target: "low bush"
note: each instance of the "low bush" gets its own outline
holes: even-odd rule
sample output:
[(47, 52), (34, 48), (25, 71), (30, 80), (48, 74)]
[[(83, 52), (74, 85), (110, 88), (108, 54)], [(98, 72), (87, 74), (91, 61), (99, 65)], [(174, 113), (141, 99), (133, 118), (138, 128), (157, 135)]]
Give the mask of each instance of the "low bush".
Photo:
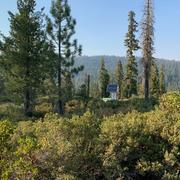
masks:
[(180, 93), (178, 92), (170, 92), (166, 94), (161, 97), (160, 104), (160, 109), (164, 110), (165, 111), (169, 111), (170, 113), (179, 112), (180, 114)]
[(24, 119), (23, 110), (22, 106), (16, 105), (12, 103), (3, 103), (1, 104), (0, 105), (0, 119), (10, 119), (15, 121), (22, 120)]
[(96, 112), (98, 109), (101, 109), (105, 107), (106, 103), (101, 99), (92, 99), (88, 102), (87, 107), (90, 111)]
[(65, 111), (67, 114), (71, 114), (72, 115), (74, 114), (78, 115), (82, 115), (85, 110), (85, 104), (80, 100), (70, 100), (72, 101), (68, 101), (65, 105)]
[[(55, 114), (47, 114), (44, 118), (37, 121), (22, 121), (15, 123), (6, 120), (0, 122), (0, 150), (1, 154), (0, 169), (0, 178), (3, 179), (123, 179), (172, 180), (180, 180), (180, 115), (178, 106), (180, 94), (171, 93), (163, 96), (160, 102), (160, 106), (152, 111), (143, 113), (137, 111), (133, 111), (126, 114), (122, 113), (108, 117), (99, 118), (93, 113), (87, 112), (82, 116), (74, 116), (71, 118), (62, 118)], [(176, 103), (172, 104), (171, 101)]]
[(35, 111), (43, 116), (48, 113), (52, 113), (54, 111), (52, 103), (44, 102), (40, 104), (37, 104), (35, 107)]

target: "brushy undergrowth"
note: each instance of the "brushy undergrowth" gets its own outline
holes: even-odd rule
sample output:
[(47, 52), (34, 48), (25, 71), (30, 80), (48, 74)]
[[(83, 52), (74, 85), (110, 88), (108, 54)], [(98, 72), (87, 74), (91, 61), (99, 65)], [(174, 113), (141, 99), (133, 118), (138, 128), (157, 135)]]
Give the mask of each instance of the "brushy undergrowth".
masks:
[(147, 179), (180, 180), (180, 174), (180, 94), (175, 92), (166, 94), (160, 99), (159, 107), (156, 107), (154, 111), (144, 112), (133, 111), (126, 114), (121, 113), (109, 117), (99, 118), (94, 114), (90, 112), (86, 112), (83, 116), (74, 116), (71, 118), (61, 118), (57, 115), (52, 113), (48, 114), (43, 118), (36, 121), (22, 121), (15, 123), (9, 120), (0, 120), (0, 179), (78, 179), (105, 179), (110, 180), (119, 179)]

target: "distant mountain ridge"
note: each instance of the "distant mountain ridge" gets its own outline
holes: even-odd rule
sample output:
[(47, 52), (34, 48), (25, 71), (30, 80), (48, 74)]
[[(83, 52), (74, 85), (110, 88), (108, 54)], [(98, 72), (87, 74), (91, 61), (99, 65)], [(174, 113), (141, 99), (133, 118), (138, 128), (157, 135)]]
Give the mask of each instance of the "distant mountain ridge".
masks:
[[(85, 78), (85, 74), (90, 74), (92, 80), (96, 80), (98, 77), (99, 68), (100, 68), (101, 59), (104, 58), (105, 64), (110, 74), (112, 74), (118, 61), (121, 60), (122, 63), (125, 71), (125, 66), (127, 62), (125, 57), (111, 56), (102, 55), (98, 56), (85, 56), (77, 57), (75, 60), (75, 66), (84, 65), (84, 71), (79, 74), (75, 79), (76, 83), (80, 84), (81, 83), (83, 82)], [(166, 85), (169, 90), (180, 90), (180, 61), (169, 60), (163, 59), (156, 59), (156, 62), (159, 68), (163, 65), (165, 67), (165, 71)], [(137, 57), (138, 68), (139, 70), (139, 74), (142, 74), (142, 67), (141, 58), (139, 57)]]

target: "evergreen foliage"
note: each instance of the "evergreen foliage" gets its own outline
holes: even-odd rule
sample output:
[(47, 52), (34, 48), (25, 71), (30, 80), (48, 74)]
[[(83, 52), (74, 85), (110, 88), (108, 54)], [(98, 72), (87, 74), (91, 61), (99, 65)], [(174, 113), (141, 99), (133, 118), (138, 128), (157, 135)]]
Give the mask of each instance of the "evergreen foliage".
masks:
[(108, 96), (107, 90), (107, 86), (109, 83), (110, 77), (106, 68), (105, 67), (105, 63), (103, 58), (102, 57), (101, 64), (99, 74), (99, 86), (100, 96), (103, 98)]
[(127, 62), (128, 60), (126, 67), (125, 85), (125, 96), (129, 98), (130, 97), (134, 94), (135, 95), (137, 95), (137, 86), (138, 72), (136, 58), (134, 54), (134, 51), (137, 51), (139, 48), (139, 40), (136, 39), (135, 34), (137, 32), (137, 28), (138, 24), (135, 20), (135, 13), (132, 11), (130, 11), (128, 17), (129, 15), (129, 20), (128, 18), (129, 24), (128, 29), (128, 33), (126, 34), (125, 45), (127, 48)]
[(119, 94), (118, 92), (119, 98), (120, 100), (123, 96), (123, 86), (124, 76), (123, 67), (121, 61), (119, 60), (115, 69), (115, 82), (117, 83), (119, 90)]
[(160, 73), (159, 81), (161, 82), (159, 82), (160, 86), (160, 95), (164, 94), (166, 92), (165, 81), (165, 77), (164, 66), (161, 66)]
[(146, 0), (145, 2), (143, 18), (142, 25), (142, 60), (144, 71), (144, 94), (145, 100), (149, 100), (149, 83), (151, 66), (153, 59), (153, 55), (154, 47), (153, 49), (154, 41), (153, 43), (154, 35), (154, 18), (153, 5), (152, 0)]
[[(72, 40), (72, 36), (75, 34), (75, 30), (76, 20), (72, 18), (71, 13), (71, 9), (68, 3), (68, 0), (54, 0), (56, 1), (52, 1), (51, 11), (50, 12), (52, 16), (52, 19), (48, 18), (47, 19), (48, 26), (47, 27), (47, 31), (49, 35), (49, 41), (53, 44), (55, 49), (57, 49), (57, 56), (55, 59), (55, 68), (54, 66), (55, 72), (55, 79), (57, 79), (57, 93), (58, 97), (57, 108), (57, 113), (62, 114), (64, 113), (63, 106), (63, 97), (62, 82), (63, 78), (67, 78), (66, 75), (67, 75), (69, 80), (63, 82), (67, 83), (71, 82), (70, 78), (72, 78), (74, 74), (76, 74), (84, 68), (82, 66), (76, 67), (74, 67), (74, 58), (77, 56), (81, 55), (82, 47), (82, 45), (78, 46), (77, 41), (78, 40)], [(71, 87), (71, 84), (66, 86)]]
[[(81, 83), (83, 80), (84, 82), (84, 77), (87, 73), (91, 75), (91, 88), (97, 84), (98, 74), (100, 66), (100, 58), (103, 56), (82, 56), (77, 58), (76, 57), (75, 64), (76, 66), (83, 65), (85, 70), (77, 75), (79, 76), (75, 76), (74, 80), (77, 88)], [(180, 70), (179, 72), (180, 66), (180, 62), (178, 61), (169, 60), (165, 59), (161, 59), (155, 58), (156, 63), (160, 72), (160, 66), (164, 66), (165, 82), (167, 92), (168, 91), (176, 91), (180, 90), (180, 81), (179, 83), (180, 75)], [(106, 66), (106, 70), (107, 69), (110, 75), (113, 74), (113, 83), (115, 83), (114, 78), (114, 72), (116, 67), (119, 60), (120, 59), (123, 66), (124, 74), (125, 74), (126, 67), (127, 61), (126, 57), (120, 56), (122, 57), (116, 56), (104, 56), (103, 55)], [(138, 76), (139, 82), (144, 81), (143, 74), (143, 69), (142, 58), (140, 57), (136, 57), (136, 61), (138, 65)], [(93, 93), (97, 93), (97, 89), (96, 92), (90, 92)], [(144, 91), (144, 88), (142, 88), (142, 91)]]
[[(178, 89), (180, 87), (179, 80), (180, 76), (177, 62), (170, 63), (165, 61), (165, 67), (162, 66), (159, 74), (159, 68), (162, 62), (156, 64), (153, 57), (153, 43), (154, 33), (153, 29), (154, 21), (152, 0), (146, 0), (142, 30), (142, 46), (143, 56), (142, 61), (144, 72), (144, 91), (145, 99), (135, 95), (140, 94), (137, 90), (137, 81), (142, 71), (140, 61), (136, 61), (134, 53), (139, 49), (138, 42), (135, 36), (137, 31), (137, 24), (134, 11), (129, 11), (129, 25), (125, 43), (127, 50), (127, 61), (125, 77), (123, 70), (126, 62), (116, 57), (110, 57), (102, 58), (101, 64), (94, 59), (87, 57), (88, 61), (83, 77), (80, 81), (81, 86), (73, 80), (84, 68), (75, 61), (81, 54), (82, 47), (78, 45), (77, 40), (71, 39), (75, 33), (76, 22), (71, 15), (71, 10), (67, 0), (53, 0), (51, 8), (51, 18), (47, 17), (45, 25), (43, 9), (36, 11), (36, 0), (17, 0), (17, 14), (9, 12), (10, 28), (10, 33), (7, 37), (0, 34), (0, 179), (4, 180), (13, 179), (32, 179), (53, 180), (57, 179), (78, 180), (101, 180), (123, 180), (130, 179), (147, 180), (180, 180), (180, 91), (165, 93), (166, 87)], [(107, 88), (111, 78), (113, 83), (117, 83), (119, 87), (119, 100), (112, 100), (105, 102), (104, 97), (108, 97)], [(124, 89), (127, 99), (123, 99)], [(99, 78), (96, 74), (99, 68)], [(111, 77), (108, 72), (113, 72)]]
[(32, 116), (33, 107), (37, 91), (45, 77), (44, 69), (46, 64), (44, 53), (47, 49), (45, 41), (45, 36), (43, 28), (43, 10), (35, 12), (36, 4), (35, 0), (18, 0), (17, 3), (18, 12), (15, 14), (9, 11), (10, 29), (10, 33), (9, 37), (4, 37), (4, 42), (1, 48), (2, 52), (1, 57), (1, 64), (3, 68), (6, 80), (6, 86), (8, 90), (16, 96), (24, 100), (24, 112), (26, 116)]
[(72, 99), (74, 95), (74, 86), (72, 80), (72, 74), (70, 73), (66, 73), (63, 79), (62, 84), (63, 95), (62, 95), (64, 102), (66, 102), (70, 100), (72, 100)]
[(156, 96), (158, 97), (160, 92), (160, 88), (159, 77), (159, 73), (158, 68), (155, 62), (154, 61), (151, 67), (150, 78), (150, 92), (151, 96)]

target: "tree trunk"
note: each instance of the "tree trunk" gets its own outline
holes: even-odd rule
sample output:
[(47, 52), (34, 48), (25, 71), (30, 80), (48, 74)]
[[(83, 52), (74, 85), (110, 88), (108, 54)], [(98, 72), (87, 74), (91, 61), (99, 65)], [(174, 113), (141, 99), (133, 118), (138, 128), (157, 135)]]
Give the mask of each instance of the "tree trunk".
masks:
[(27, 87), (25, 94), (24, 110), (24, 113), (26, 117), (32, 117), (33, 113), (32, 112), (32, 106), (30, 92), (28, 88)]
[(87, 96), (89, 99), (90, 95), (90, 75), (88, 75), (87, 78)]
[[(25, 92), (24, 96), (25, 94), (24, 107), (24, 113), (26, 117), (32, 117), (33, 114), (32, 109), (32, 100), (30, 88), (30, 84), (29, 80), (30, 76), (30, 67), (29, 62), (30, 64), (30, 59), (29, 57), (25, 60), (27, 60), (26, 63), (26, 76), (25, 80), (26, 84), (25, 88)], [(28, 38), (28, 44), (30, 41), (28, 36)], [(27, 53), (29, 52), (28, 50)]]
[(57, 109), (57, 113), (63, 115), (64, 114), (63, 107), (63, 103), (61, 99), (62, 99), (61, 84), (61, 68), (59, 68), (58, 73), (58, 94)]
[(61, 49), (61, 22), (59, 25), (59, 33), (58, 38), (59, 36), (58, 47), (58, 96), (57, 109), (57, 113), (63, 115), (64, 113), (63, 109), (62, 94), (61, 86), (62, 82), (62, 64)]
[(148, 101), (149, 99), (149, 69), (147, 64), (146, 63), (144, 70), (144, 95), (145, 101)]

